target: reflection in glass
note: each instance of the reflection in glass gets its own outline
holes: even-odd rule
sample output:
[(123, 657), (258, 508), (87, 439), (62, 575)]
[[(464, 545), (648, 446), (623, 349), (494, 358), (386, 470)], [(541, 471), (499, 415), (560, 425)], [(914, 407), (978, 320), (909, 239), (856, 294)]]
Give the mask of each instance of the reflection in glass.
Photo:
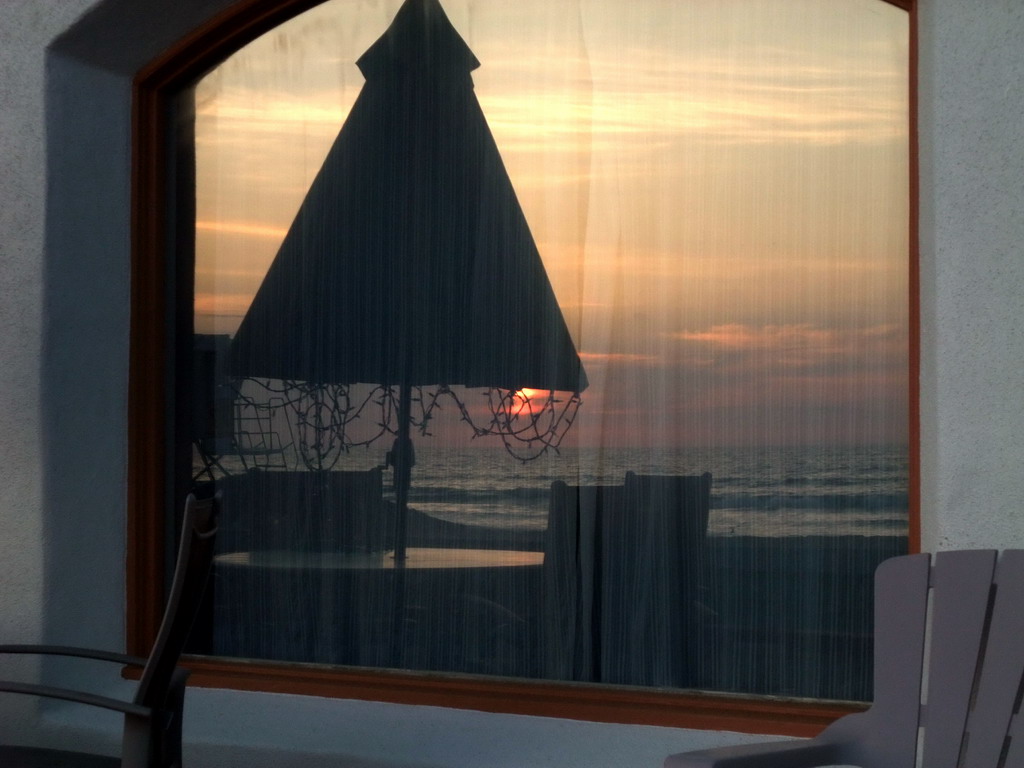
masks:
[[(870, 574), (878, 560), (907, 549), (907, 15), (878, 0), (634, 3), (524, 0), (511, 6), (425, 0), (370, 5), (332, 0), (249, 44), (196, 85), (194, 480), (218, 482), (228, 497), (209, 651), (228, 656), (837, 698), (869, 698)], [(506, 449), (487, 404), (498, 396), (508, 413), (550, 404), (557, 422), (550, 437)], [(381, 65), (408, 66), (418, 50), (432, 86)], [(436, 43), (450, 28), (453, 48)]]

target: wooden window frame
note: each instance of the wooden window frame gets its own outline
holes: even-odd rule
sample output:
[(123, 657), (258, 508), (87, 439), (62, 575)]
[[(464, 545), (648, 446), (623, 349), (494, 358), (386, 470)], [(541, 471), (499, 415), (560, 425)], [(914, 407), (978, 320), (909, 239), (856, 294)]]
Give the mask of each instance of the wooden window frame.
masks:
[[(170, 172), (167, 161), (168, 120), (174, 95), (256, 37), (324, 0), (241, 0), (200, 27), (138, 73), (133, 82), (132, 125), (132, 232), (127, 560), (127, 650), (144, 656), (157, 633), (163, 596), (168, 452), (167, 443), (168, 349), (166, 322), (170, 308), (166, 276), (172, 266), (167, 248)], [(708, 694), (608, 687), (600, 685), (320, 667), (193, 657), (186, 660), (196, 686), (414, 704), (596, 721), (813, 737), (837, 717), (859, 709), (854, 705), (725, 694)], [(881, 0), (908, 11), (910, 19), (909, 104), (910, 179), (909, 370), (909, 539), (911, 551), (918, 551), (920, 539), (919, 300), (917, 102), (917, 0)]]

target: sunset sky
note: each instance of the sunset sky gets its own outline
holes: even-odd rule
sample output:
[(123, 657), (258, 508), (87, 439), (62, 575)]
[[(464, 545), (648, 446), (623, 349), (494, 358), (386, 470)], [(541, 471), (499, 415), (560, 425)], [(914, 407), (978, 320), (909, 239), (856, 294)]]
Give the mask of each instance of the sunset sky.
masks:
[[(877, 0), (441, 0), (447, 14), (482, 64), (473, 74), (476, 91), (590, 379), (573, 437), (582, 444), (714, 445), (902, 442), (906, 440), (908, 338), (908, 20), (906, 12)], [(197, 206), (196, 323), (198, 332), (234, 333), (364, 81), (354, 61), (384, 32), (401, 3), (397, 0), (331, 0), (258, 39), (207, 76), (196, 88)]]

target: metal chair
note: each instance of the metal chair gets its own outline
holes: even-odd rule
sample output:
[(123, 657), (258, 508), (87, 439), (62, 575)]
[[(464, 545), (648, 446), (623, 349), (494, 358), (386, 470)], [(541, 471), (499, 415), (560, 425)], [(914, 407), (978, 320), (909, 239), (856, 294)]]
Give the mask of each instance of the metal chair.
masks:
[(842, 717), (813, 739), (705, 750), (669, 756), (664, 768), (807, 768), (834, 764), (892, 768), (913, 768), (918, 764), (932, 768), (1019, 768), (1024, 765), (1024, 722), (1019, 707), (1024, 690), (1024, 550), (1006, 550), (1000, 558), (996, 551), (957, 551), (896, 557), (882, 563), (876, 571), (874, 677), (874, 703), (867, 711)]
[(134, 697), (130, 702), (64, 688), (28, 683), (0, 681), (0, 691), (69, 701), (121, 712), (124, 716), (122, 751), (119, 758), (33, 747), (0, 745), (0, 766), (7, 768), (40, 768), (44, 766), (103, 768), (170, 768), (181, 765), (181, 732), (187, 671), (176, 666), (197, 613), (212, 562), (219, 499), (198, 500), (190, 494), (186, 501), (181, 540), (169, 597), (158, 635), (148, 659), (103, 651), (61, 646), (0, 645), (0, 653), (77, 657), (144, 668)]
[(704, 641), (705, 629), (695, 607), (706, 572), (706, 541), (712, 477), (709, 472), (699, 476), (649, 476), (627, 472), (623, 486), (569, 486), (559, 480), (552, 484), (546, 540), (544, 606), (545, 674), (548, 678), (617, 684), (693, 687), (697, 684), (698, 657), (711, 652)]

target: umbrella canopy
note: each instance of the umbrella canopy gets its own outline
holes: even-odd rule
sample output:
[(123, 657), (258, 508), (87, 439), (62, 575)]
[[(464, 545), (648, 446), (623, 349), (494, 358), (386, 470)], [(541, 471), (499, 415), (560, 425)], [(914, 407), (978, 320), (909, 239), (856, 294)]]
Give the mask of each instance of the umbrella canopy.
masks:
[(231, 370), (235, 375), (302, 381), (315, 384), (456, 385), (510, 389), (534, 388), (581, 392), (588, 383), (516, 195), (473, 90), (471, 71), (480, 64), (435, 0), (406, 0), (387, 31), (357, 62), (366, 82), (312, 185), (231, 345)]

